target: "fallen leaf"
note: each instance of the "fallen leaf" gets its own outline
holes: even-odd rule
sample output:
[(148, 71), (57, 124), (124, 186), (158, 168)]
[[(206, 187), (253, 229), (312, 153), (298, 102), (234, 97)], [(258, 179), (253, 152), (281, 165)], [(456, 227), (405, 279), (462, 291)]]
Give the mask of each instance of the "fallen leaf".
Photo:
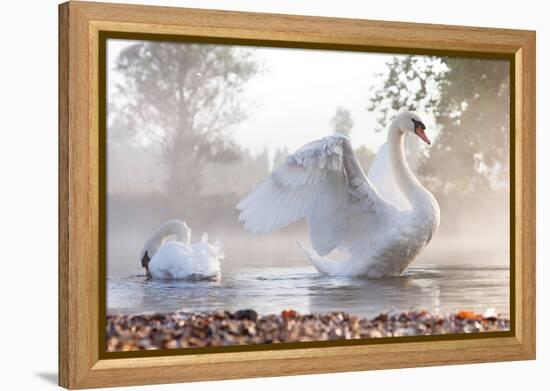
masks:
[(466, 311), (462, 310), (457, 313), (457, 317), (463, 319), (474, 320), (478, 320), (482, 319), (482, 316), (472, 311)]
[(293, 318), (295, 318), (297, 314), (295, 310), (290, 309), (286, 309), (281, 312), (282, 317), (286, 319)]

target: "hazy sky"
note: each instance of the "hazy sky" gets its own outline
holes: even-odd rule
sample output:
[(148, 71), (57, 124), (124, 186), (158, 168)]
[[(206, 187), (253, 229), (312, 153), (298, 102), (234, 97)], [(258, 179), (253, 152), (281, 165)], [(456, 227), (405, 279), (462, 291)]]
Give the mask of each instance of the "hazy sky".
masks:
[[(355, 124), (351, 135), (352, 141), (356, 147), (362, 144), (374, 151), (385, 141), (385, 132), (374, 133), (375, 121), (374, 114), (368, 112), (366, 108), (368, 101), (369, 89), (376, 81), (376, 74), (386, 69), (385, 63), (394, 55), (348, 52), (296, 49), (266, 48), (255, 48), (257, 58), (262, 64), (265, 71), (252, 79), (247, 85), (245, 92), (248, 101), (252, 103), (250, 118), (234, 127), (232, 136), (238, 144), (254, 153), (261, 152), (267, 144), (271, 157), (275, 149), (287, 146), (291, 152), (322, 134), (330, 134), (332, 130), (329, 123), (338, 105), (351, 111)], [(112, 70), (119, 51), (136, 41), (109, 39), (108, 46), (109, 77), (117, 77)], [(429, 128), (430, 119), (425, 119)]]

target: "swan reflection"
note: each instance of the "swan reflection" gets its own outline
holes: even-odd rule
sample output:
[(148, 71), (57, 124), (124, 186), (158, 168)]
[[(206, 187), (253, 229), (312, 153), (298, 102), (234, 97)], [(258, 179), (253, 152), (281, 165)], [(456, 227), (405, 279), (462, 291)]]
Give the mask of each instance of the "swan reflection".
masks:
[(509, 315), (509, 271), (507, 267), (447, 267), (437, 266), (411, 267), (404, 276), (379, 279), (374, 279), (320, 276), (312, 266), (285, 268), (244, 268), (223, 272), (220, 281), (165, 281), (147, 280), (144, 275), (108, 279), (108, 313), (128, 313), (185, 311), (198, 312), (221, 310), (236, 311), (242, 309), (253, 309), (261, 314), (278, 313), (284, 309), (291, 308), (301, 313), (343, 311), (362, 317), (373, 317), (388, 310), (405, 311), (413, 307), (426, 309), (432, 312), (446, 313), (466, 309), (483, 312), (488, 308), (494, 308), (503, 315)]

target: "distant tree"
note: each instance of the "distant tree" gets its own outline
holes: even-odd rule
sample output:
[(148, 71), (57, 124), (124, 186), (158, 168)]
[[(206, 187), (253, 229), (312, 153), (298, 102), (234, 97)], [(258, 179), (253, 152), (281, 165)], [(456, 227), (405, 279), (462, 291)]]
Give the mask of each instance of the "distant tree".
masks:
[(366, 146), (363, 145), (358, 148), (354, 150), (356, 156), (365, 172), (369, 172), (368, 171), (375, 157), (375, 153), (366, 147)]
[[(507, 62), (501, 61), (474, 59), (470, 60), (447, 58), (449, 72), (442, 82), (438, 121), (442, 127), (442, 131), (437, 141), (429, 151), (427, 162), (423, 166), (424, 172), (432, 178), (436, 178), (438, 167), (450, 166), (446, 169), (456, 178), (454, 183), (446, 184), (447, 190), (469, 193), (478, 190), (489, 190), (508, 176), (509, 114), (509, 68)], [(450, 160), (457, 162), (451, 166), (444, 164)]]
[(276, 149), (273, 161), (273, 167), (271, 168), (275, 169), (281, 165), (285, 162), (289, 154), (289, 150), (286, 146), (280, 149), (278, 148)]
[(437, 117), (441, 94), (441, 84), (448, 70), (446, 63), (440, 58), (436, 58), (420, 56), (402, 56), (393, 58), (387, 64), (387, 72), (378, 75), (383, 83), (372, 87), (367, 109), (377, 114), (378, 127), (377, 131), (385, 129), (398, 112), (405, 110), (431, 114)]
[(242, 150), (239, 155), (239, 159), (223, 163), (217, 162), (207, 164), (204, 169), (204, 177), (201, 195), (213, 195), (225, 197), (232, 193), (234, 195), (240, 197), (249, 192), (254, 188), (269, 175), (269, 162), (267, 148), (260, 153), (254, 155), (247, 149)]
[(333, 129), (335, 133), (339, 133), (344, 135), (349, 136), (354, 125), (354, 122), (351, 115), (350, 111), (340, 106), (338, 106), (335, 114), (330, 121), (330, 124)]
[(239, 150), (229, 137), (229, 129), (245, 119), (247, 115), (242, 97), (245, 85), (259, 71), (258, 66), (250, 51), (229, 46), (148, 42), (143, 41), (135, 44), (123, 50), (116, 60), (116, 87), (111, 97), (114, 102), (110, 107), (117, 117), (111, 118), (114, 132), (122, 129), (160, 159), (166, 168), (166, 191), (175, 194), (194, 194), (200, 191), (202, 170), (207, 163), (235, 160), (239, 155)]
[[(354, 124), (353, 119), (350, 111), (340, 106), (336, 107), (336, 112), (330, 121), (330, 125), (331, 125), (335, 133), (340, 133), (350, 138), (352, 128), (353, 129)], [(367, 172), (374, 159), (375, 155), (372, 151), (363, 145), (362, 145), (354, 150), (356, 156), (364, 170)]]
[(264, 147), (263, 151), (256, 156), (255, 161), (255, 165), (260, 173), (261, 176), (267, 176), (269, 173), (270, 166), (269, 161), (269, 156), (267, 147)]
[(396, 57), (388, 63), (389, 70), (383, 77), (383, 84), (374, 88), (367, 109), (379, 112), (379, 128), (385, 128), (399, 110), (412, 110), (427, 115), (432, 115), (441, 129), (437, 142), (428, 150), (420, 162), (419, 171), (424, 177), (432, 182), (438, 192), (452, 191), (461, 194), (471, 193), (477, 190), (486, 190), (507, 175), (507, 156), (509, 112), (509, 87), (508, 64), (503, 61), (443, 57), (439, 58), (415, 56)]
[[(335, 115), (331, 118), (330, 124), (334, 131), (334, 133), (339, 133), (344, 135), (350, 137), (354, 124), (352, 115), (350, 111), (338, 105)], [(374, 159), (375, 155), (372, 151), (365, 146), (361, 146), (354, 150), (354, 151), (358, 160), (365, 171), (369, 171), (368, 170)]]

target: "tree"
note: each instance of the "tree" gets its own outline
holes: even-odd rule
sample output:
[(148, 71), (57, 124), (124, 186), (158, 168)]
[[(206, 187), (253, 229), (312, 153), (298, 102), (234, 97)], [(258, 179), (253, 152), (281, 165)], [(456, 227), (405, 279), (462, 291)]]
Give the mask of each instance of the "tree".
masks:
[(404, 110), (421, 112), (431, 114), (435, 116), (439, 115), (438, 108), (441, 95), (441, 84), (448, 70), (446, 63), (440, 58), (435, 58), (420, 56), (399, 56), (394, 58), (386, 64), (388, 68), (387, 73), (377, 75), (383, 80), (381, 84), (372, 87), (367, 109), (376, 113), (379, 127), (375, 130), (379, 131), (386, 128), (397, 113)]
[[(350, 111), (338, 105), (335, 115), (331, 118), (330, 124), (334, 131), (334, 133), (339, 133), (344, 135), (350, 137), (351, 133), (354, 123), (352, 115)], [(356, 156), (364, 170), (368, 171), (369, 168), (375, 158), (375, 154), (369, 149), (365, 146), (360, 146), (354, 150)]]
[(229, 137), (230, 128), (245, 119), (247, 115), (242, 98), (245, 85), (259, 70), (251, 51), (224, 45), (182, 44), (143, 41), (130, 46), (122, 51), (116, 61), (115, 72), (119, 77), (109, 110), (117, 114), (110, 121), (114, 134), (118, 128), (128, 132), (131, 136), (162, 161), (166, 169), (166, 192), (183, 195), (195, 194), (200, 191), (202, 170), (207, 163), (236, 160), (239, 150)]
[(354, 124), (350, 111), (338, 105), (335, 115), (331, 118), (330, 124), (333, 129), (335, 133), (339, 133), (349, 137)]
[(289, 153), (288, 147), (284, 146), (286, 147), (278, 148), (276, 149), (273, 160), (273, 164), (272, 168), (275, 169), (279, 167), (286, 162), (286, 160), (290, 152)]
[(363, 145), (354, 150), (354, 151), (358, 160), (359, 160), (361, 166), (367, 173), (370, 168), (373, 162), (376, 154), (365, 146)]
[[(448, 57), (449, 74), (442, 82), (438, 122), (442, 125), (442, 131), (437, 141), (430, 150), (429, 158), (423, 168), (427, 175), (434, 178), (438, 167), (446, 167), (455, 179), (454, 183), (447, 184), (445, 190), (466, 193), (470, 193), (479, 190), (488, 191), (506, 178), (508, 174), (509, 116), (509, 68), (507, 62), (501, 61), (474, 59), (467, 60)], [(451, 166), (444, 164), (449, 161), (449, 155), (456, 163)]]
[[(435, 186), (434, 190), (441, 192), (453, 191), (458, 194), (465, 194), (489, 189), (497, 182), (507, 176), (507, 156), (509, 112), (509, 97), (508, 63), (501, 61), (441, 57), (406, 56), (393, 58), (388, 64), (389, 70), (383, 77), (383, 83), (375, 88), (369, 102), (368, 109), (378, 111), (380, 127), (386, 127), (397, 112), (401, 110), (412, 110), (434, 117), (441, 130), (437, 140), (422, 158), (419, 169), (420, 173)], [(445, 182), (439, 179), (445, 177)]]

